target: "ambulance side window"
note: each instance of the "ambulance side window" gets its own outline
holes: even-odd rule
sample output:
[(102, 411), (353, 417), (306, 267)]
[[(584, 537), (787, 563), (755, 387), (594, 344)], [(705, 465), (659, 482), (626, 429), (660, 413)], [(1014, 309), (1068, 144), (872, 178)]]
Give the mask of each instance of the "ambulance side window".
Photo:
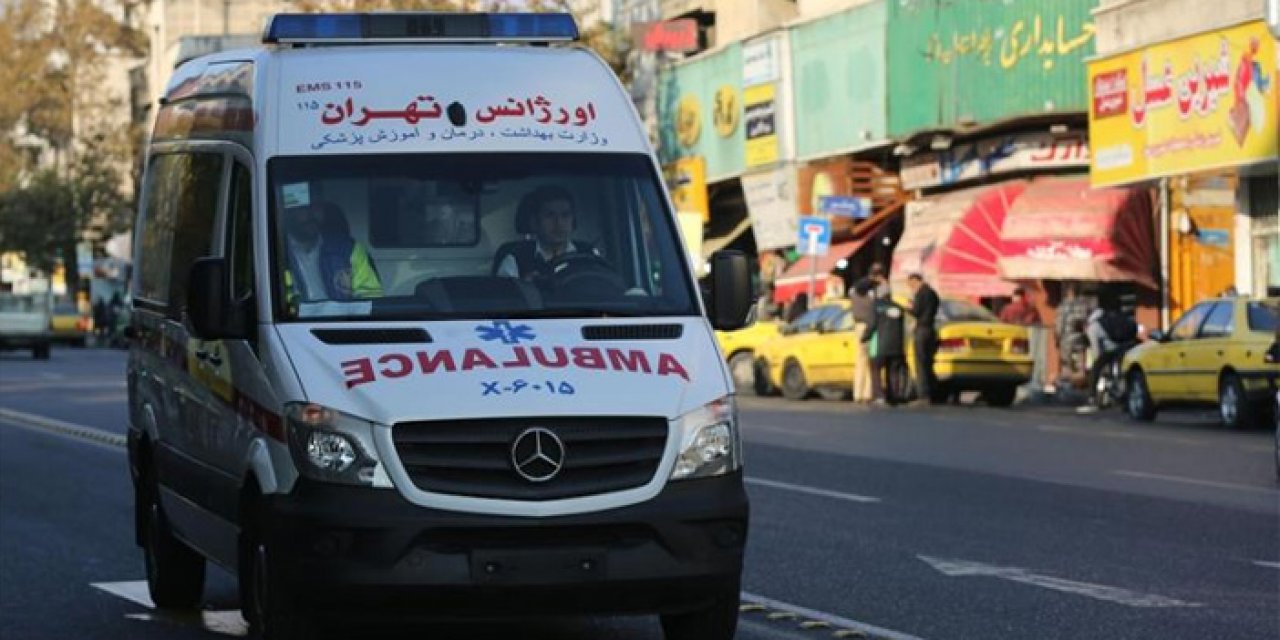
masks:
[(171, 254), (169, 293), (169, 316), (174, 319), (180, 319), (185, 308), (190, 269), (196, 259), (211, 255), (213, 234), (223, 174), (224, 158), (221, 153), (190, 153), (174, 155), (179, 161), (173, 202), (176, 212)]
[(228, 206), (229, 231), (227, 246), (228, 263), (231, 270), (232, 299), (239, 301), (252, 296), (254, 289), (255, 275), (253, 254), (252, 223), (252, 180), (250, 172), (244, 165), (237, 162), (232, 168)]

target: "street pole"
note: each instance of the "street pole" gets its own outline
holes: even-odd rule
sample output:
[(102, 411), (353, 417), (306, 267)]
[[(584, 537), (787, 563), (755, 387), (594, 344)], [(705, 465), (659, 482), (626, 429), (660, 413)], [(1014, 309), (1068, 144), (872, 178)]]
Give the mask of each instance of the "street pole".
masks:
[(810, 262), (808, 289), (808, 301), (811, 306), (816, 302), (815, 296), (817, 269), (817, 261), (818, 253), (817, 251), (819, 234), (811, 231), (808, 235), (808, 243), (807, 252)]
[(1170, 205), (1169, 178), (1161, 178), (1159, 185), (1160, 217), (1160, 260), (1161, 294), (1160, 322), (1161, 330), (1167, 330), (1170, 324), (1170, 308), (1171, 304), (1170, 289), (1170, 244), (1169, 240), (1170, 228)]

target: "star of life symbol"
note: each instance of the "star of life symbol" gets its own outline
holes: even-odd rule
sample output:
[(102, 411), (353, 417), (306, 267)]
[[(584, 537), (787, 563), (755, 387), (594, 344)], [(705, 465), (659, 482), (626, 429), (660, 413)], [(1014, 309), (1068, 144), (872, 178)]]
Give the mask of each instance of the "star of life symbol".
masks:
[(502, 344), (511, 345), (519, 344), (522, 340), (527, 341), (533, 341), (536, 337), (531, 326), (525, 325), (513, 325), (508, 321), (494, 321), (491, 326), (480, 325), (475, 328), (478, 335), (482, 340), (489, 341), (500, 340)]
[(565, 448), (563, 442), (551, 431), (543, 427), (532, 427), (520, 433), (513, 442), (511, 450), (511, 460), (517, 473), (526, 480), (537, 483), (549, 481), (558, 475), (563, 466), (565, 457)]

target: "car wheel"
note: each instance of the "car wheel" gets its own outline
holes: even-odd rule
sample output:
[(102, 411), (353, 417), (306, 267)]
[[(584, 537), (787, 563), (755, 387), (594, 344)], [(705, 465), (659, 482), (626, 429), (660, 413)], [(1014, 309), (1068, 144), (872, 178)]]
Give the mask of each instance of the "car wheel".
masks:
[(147, 581), (150, 597), (157, 607), (164, 609), (191, 609), (198, 605), (202, 597), (206, 566), (205, 559), (180, 540), (175, 537), (159, 503), (157, 486), (152, 480), (143, 495), (146, 501), (144, 542), (143, 547)]
[(983, 391), (983, 397), (988, 405), (994, 407), (1010, 407), (1014, 402), (1017, 395), (1017, 387), (1000, 387), (988, 389)]
[(784, 366), (782, 385), (782, 391), (785, 398), (792, 400), (801, 400), (806, 398), (810, 392), (803, 370), (797, 361), (791, 360)]
[(1135, 369), (1129, 373), (1126, 398), (1126, 406), (1129, 416), (1134, 420), (1146, 422), (1153, 420), (1156, 414), (1156, 409), (1151, 397), (1145, 376), (1141, 370)]
[(664, 640), (731, 640), (735, 635), (739, 617), (740, 597), (737, 588), (725, 588), (720, 596), (710, 605), (702, 609), (686, 613), (662, 615), (661, 619)]
[(755, 361), (753, 368), (753, 381), (752, 388), (755, 394), (760, 397), (774, 396), (778, 392), (769, 379), (769, 369), (768, 364), (763, 358)]
[(240, 597), (243, 616), (249, 624), (249, 636), (257, 640), (308, 640), (315, 636), (317, 629), (307, 616), (297, 608), (283, 573), (278, 565), (278, 547), (267, 542), (254, 522), (249, 522), (241, 541), (240, 558)]
[(49, 343), (42, 343), (32, 348), (32, 355), (34, 359), (41, 360), (48, 360), (50, 357), (51, 348)]
[(728, 361), (728, 366), (736, 389), (740, 391), (752, 388), (755, 382), (755, 375), (754, 368), (755, 360), (753, 354), (748, 351), (741, 351), (732, 355)]
[(1223, 425), (1231, 429), (1242, 429), (1254, 425), (1254, 413), (1253, 408), (1249, 402), (1241, 380), (1236, 374), (1227, 373), (1221, 380), (1219, 386), (1219, 412)]

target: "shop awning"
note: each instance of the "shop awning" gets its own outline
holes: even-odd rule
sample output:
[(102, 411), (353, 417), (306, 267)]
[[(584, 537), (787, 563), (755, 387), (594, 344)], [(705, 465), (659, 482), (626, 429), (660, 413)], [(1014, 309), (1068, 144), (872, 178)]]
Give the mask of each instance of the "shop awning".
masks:
[(891, 271), (891, 284), (895, 290), (905, 291), (907, 275), (918, 271), (940, 294), (953, 297), (970, 298), (1010, 295), (1015, 285), (1001, 278), (997, 262), (1002, 254), (1000, 236), (1007, 212), (1028, 186), (1026, 181), (1018, 180), (942, 194), (913, 203), (908, 213), (902, 237), (895, 249)]
[(1157, 288), (1153, 273), (1158, 262), (1154, 242), (1151, 198), (1141, 187), (1091, 189), (1087, 177), (1075, 178), (1042, 178), (1032, 182), (1010, 211), (1001, 234), (1003, 254), (999, 261), (1000, 273), (1009, 279), (1081, 280), (1090, 281), (1132, 281), (1153, 289)]
[(848, 258), (864, 246), (872, 236), (868, 235), (862, 239), (831, 245), (827, 253), (815, 258), (805, 255), (791, 265), (775, 283), (773, 298), (775, 303), (785, 303), (801, 292), (807, 292), (811, 266), (816, 260), (815, 272), (817, 276), (816, 290), (819, 295), (824, 291), (829, 278), (841, 279), (830, 273), (838, 267), (839, 262)]
[(786, 303), (802, 291), (807, 291), (811, 268), (816, 259), (816, 266), (812, 267), (817, 276), (816, 291), (820, 296), (829, 282), (843, 284), (843, 279), (831, 274), (839, 265), (841, 261), (850, 258), (872, 240), (898, 212), (890, 209), (860, 223), (855, 229), (856, 239), (831, 245), (826, 254), (817, 257), (803, 256), (789, 267), (775, 283), (773, 298), (775, 303)]

